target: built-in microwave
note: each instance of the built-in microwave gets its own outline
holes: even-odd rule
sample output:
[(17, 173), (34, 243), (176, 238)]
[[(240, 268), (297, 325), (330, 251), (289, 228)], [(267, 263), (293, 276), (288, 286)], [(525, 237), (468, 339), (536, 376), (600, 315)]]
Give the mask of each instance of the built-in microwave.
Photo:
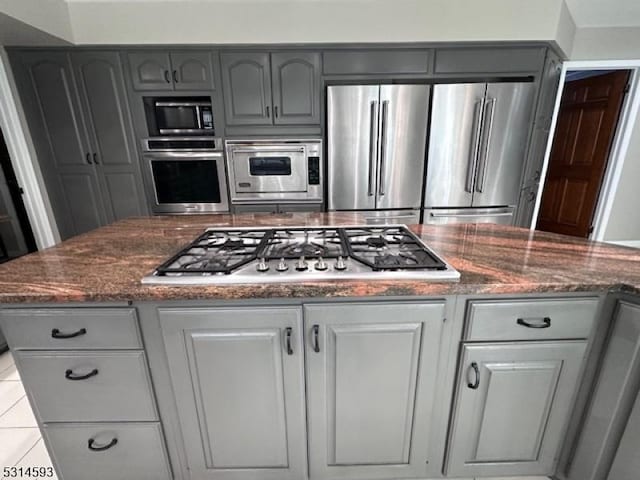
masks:
[(211, 98), (207, 97), (144, 97), (145, 111), (150, 137), (165, 136), (215, 135), (214, 120)]

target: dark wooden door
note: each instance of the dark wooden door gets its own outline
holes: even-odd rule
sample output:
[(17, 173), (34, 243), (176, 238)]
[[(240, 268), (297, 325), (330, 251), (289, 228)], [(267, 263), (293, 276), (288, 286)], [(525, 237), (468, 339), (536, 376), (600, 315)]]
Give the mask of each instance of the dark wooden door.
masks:
[(566, 83), (564, 90), (553, 143), (547, 177), (543, 193), (537, 229), (581, 237), (588, 237), (591, 231), (592, 220), (617, 123), (629, 75), (629, 71), (620, 71)]

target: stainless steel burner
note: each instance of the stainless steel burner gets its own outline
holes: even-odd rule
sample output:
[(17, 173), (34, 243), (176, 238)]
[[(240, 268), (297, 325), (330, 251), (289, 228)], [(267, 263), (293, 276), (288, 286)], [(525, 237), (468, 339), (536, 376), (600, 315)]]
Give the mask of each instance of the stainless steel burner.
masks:
[(386, 226), (307, 227), (243, 228), (234, 229), (214, 228), (207, 230), (190, 244), (157, 268), (155, 272), (141, 280), (146, 284), (166, 284), (179, 285), (313, 281), (344, 279), (408, 279), (438, 281), (450, 281), (459, 279), (459, 273), (433, 252), (414, 234), (403, 225)]

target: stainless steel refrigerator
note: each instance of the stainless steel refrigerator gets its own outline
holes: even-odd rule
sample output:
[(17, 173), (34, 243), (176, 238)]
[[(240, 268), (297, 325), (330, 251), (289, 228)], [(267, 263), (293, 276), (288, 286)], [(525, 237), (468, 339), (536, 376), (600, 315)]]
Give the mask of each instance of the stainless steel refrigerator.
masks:
[(419, 223), (424, 170), (430, 87), (426, 85), (349, 85), (328, 87), (327, 103), (328, 209), (332, 211), (362, 211), (368, 223), (376, 224), (395, 223)]
[(423, 223), (476, 223), (489, 222), (505, 224), (512, 224), (518, 199), (534, 100), (534, 88), (532, 83), (477, 83), (438, 85), (434, 86), (425, 189)]

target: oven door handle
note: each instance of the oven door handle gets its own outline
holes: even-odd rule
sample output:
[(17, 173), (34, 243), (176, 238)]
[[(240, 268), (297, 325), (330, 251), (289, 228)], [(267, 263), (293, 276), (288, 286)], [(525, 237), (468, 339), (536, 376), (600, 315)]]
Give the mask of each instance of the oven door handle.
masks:
[(276, 153), (305, 153), (305, 148), (287, 149), (273, 149), (273, 150), (268, 147), (263, 148), (250, 149), (249, 148), (243, 149), (230, 149), (232, 154), (246, 154), (251, 153), (256, 154), (264, 152), (271, 154)]
[(146, 152), (142, 155), (149, 160), (184, 160), (186, 161), (191, 160), (201, 159), (222, 160), (224, 155), (218, 151), (156, 151), (152, 152)]

